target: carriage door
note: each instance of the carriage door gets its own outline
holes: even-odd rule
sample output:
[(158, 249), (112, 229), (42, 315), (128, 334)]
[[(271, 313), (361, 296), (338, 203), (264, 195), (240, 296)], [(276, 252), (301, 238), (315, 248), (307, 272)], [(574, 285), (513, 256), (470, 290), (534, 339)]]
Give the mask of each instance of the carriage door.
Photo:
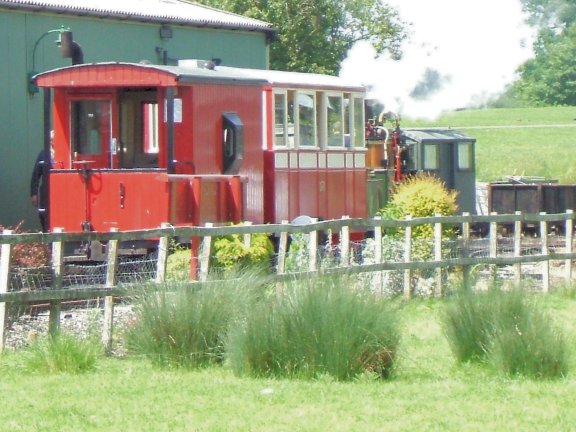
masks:
[(70, 109), (71, 119), (71, 147), (74, 165), (79, 168), (82, 164), (91, 169), (104, 168), (116, 168), (117, 141), (113, 133), (112, 116), (112, 99), (78, 99), (72, 100)]
[(125, 89), (119, 96), (119, 133), (118, 152), (120, 169), (158, 168), (159, 142), (157, 91), (153, 90)]

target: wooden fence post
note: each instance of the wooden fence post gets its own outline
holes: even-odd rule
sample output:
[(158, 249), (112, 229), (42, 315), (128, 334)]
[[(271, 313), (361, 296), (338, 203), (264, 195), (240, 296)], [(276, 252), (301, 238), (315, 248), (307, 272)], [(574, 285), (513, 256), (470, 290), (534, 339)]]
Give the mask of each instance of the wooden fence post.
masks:
[[(0, 267), (0, 293), (5, 293), (9, 290), (11, 255), (11, 244), (1, 244)], [(7, 303), (3, 302), (0, 302), (0, 352), (4, 350), (6, 336), (5, 332), (7, 323), (8, 314)], [(2, 234), (7, 235), (12, 234), (12, 230), (3, 230)]]
[[(63, 269), (64, 269), (63, 262), (63, 251), (62, 242), (58, 241), (52, 243), (52, 268), (53, 274), (52, 289), (57, 290), (62, 289)], [(50, 300), (49, 319), (49, 335), (54, 336), (59, 332), (60, 326), (60, 322), (61, 300)], [(64, 229), (60, 228), (54, 228), (53, 233), (62, 233)]]
[[(541, 253), (546, 256), (550, 255), (549, 254), (548, 241), (548, 225), (546, 220), (540, 222), (541, 249)], [(542, 279), (543, 287), (542, 285), (543, 292), (548, 292), (550, 285), (550, 261), (551, 260), (547, 259), (541, 263), (543, 264), (542, 272)], [(546, 212), (540, 212), (540, 215), (546, 215)]]
[[(375, 216), (374, 219), (375, 224), (374, 229), (374, 260), (376, 264), (382, 263), (382, 226), (379, 224), (382, 219), (381, 216)], [(378, 291), (383, 295), (383, 271), (376, 271), (373, 278), (373, 290)]]
[[(169, 245), (169, 235), (165, 235), (160, 237), (158, 245), (158, 252), (156, 268), (156, 272), (155, 283), (161, 283), (165, 282), (166, 276), (167, 265), (167, 261)], [(168, 223), (162, 223), (161, 226), (162, 229), (169, 228), (171, 225)]]
[[(309, 232), (309, 243), (308, 247), (309, 255), (309, 271), (315, 272), (318, 268), (317, 258), (318, 244), (318, 232), (316, 230)], [(312, 218), (310, 223), (314, 223), (318, 222), (318, 218)]]
[[(285, 270), (286, 258), (288, 250), (288, 231), (283, 229), (280, 233), (278, 249), (277, 266), (277, 274), (284, 274)], [(286, 220), (282, 220), (281, 223), (284, 229), (290, 223)]]
[(191, 238), (190, 249), (190, 265), (189, 278), (192, 282), (198, 280), (199, 274), (199, 261), (200, 239), (198, 236), (194, 236)]
[[(104, 303), (104, 312), (102, 332), (102, 341), (106, 354), (111, 354), (112, 350), (113, 328), (114, 306), (114, 296), (105, 296)], [(106, 288), (112, 288), (116, 286), (117, 282), (118, 249), (118, 239), (113, 239), (108, 242), (107, 249), (107, 261)], [(113, 233), (118, 232), (117, 228), (114, 227), (109, 230)]]
[[(574, 213), (572, 209), (566, 210), (567, 216), (565, 223), (565, 252), (571, 254), (573, 251), (574, 225), (573, 218)], [(565, 259), (565, 278), (567, 283), (570, 283), (572, 279), (572, 258)]]
[[(497, 258), (497, 221), (491, 221), (489, 227), (489, 258)], [(490, 267), (491, 283), (495, 283), (497, 276), (497, 264), (491, 264)], [(491, 215), (497, 215), (497, 212), (492, 212)]]
[[(286, 220), (282, 220), (281, 222), (283, 230), (280, 233), (278, 248), (278, 252), (277, 261), (276, 272), (278, 276), (285, 273), (286, 258), (288, 250), (288, 231), (283, 229), (287, 227), (289, 222)], [(276, 295), (280, 296), (284, 290), (284, 283), (279, 280), (276, 284)]]
[[(347, 225), (343, 225), (341, 229), (340, 238), (340, 250), (341, 248), (340, 265), (343, 267), (348, 267), (350, 264), (350, 227)], [(342, 221), (348, 222), (350, 216), (342, 216)]]
[[(522, 233), (522, 221), (517, 219), (514, 223), (514, 257), (520, 257), (522, 253), (521, 249)], [(514, 264), (515, 277), (515, 281), (518, 286), (521, 283), (522, 275), (522, 263), (519, 262)], [(515, 215), (519, 216), (523, 213), (520, 211), (516, 211)]]
[[(440, 262), (442, 261), (442, 223), (435, 223), (434, 228), (434, 249), (435, 261)], [(435, 296), (442, 296), (443, 292), (443, 283), (442, 279), (443, 275), (443, 269), (441, 265), (436, 268), (436, 279)], [(441, 214), (437, 214), (434, 216), (438, 217), (442, 216)]]
[[(247, 233), (243, 235), (243, 243), (245, 248), (249, 249), (251, 246), (251, 234), (249, 233)], [(249, 221), (245, 221), (243, 224), (246, 226), (251, 226), (253, 222)]]
[[(209, 262), (211, 253), (212, 243), (212, 236), (210, 235), (208, 236), (204, 236), (201, 244), (201, 248), (199, 256), (199, 281), (204, 282), (207, 280), (209, 271)], [(209, 222), (204, 224), (206, 228), (212, 228), (214, 224)]]
[[(463, 247), (462, 254), (463, 258), (470, 258), (470, 223), (467, 219), (462, 222), (462, 235)], [(471, 266), (469, 265), (462, 266), (463, 276), (463, 285), (464, 289), (471, 289), (471, 280), (470, 276), (471, 270)], [(470, 212), (463, 212), (462, 216), (466, 218), (470, 217)]]
[[(411, 263), (412, 231), (412, 226), (407, 226), (405, 231), (404, 252), (404, 263)], [(412, 272), (410, 268), (404, 269), (404, 285), (403, 289), (404, 297), (407, 299), (411, 298), (411, 284)], [(411, 215), (407, 215), (405, 219), (409, 221), (413, 220)]]

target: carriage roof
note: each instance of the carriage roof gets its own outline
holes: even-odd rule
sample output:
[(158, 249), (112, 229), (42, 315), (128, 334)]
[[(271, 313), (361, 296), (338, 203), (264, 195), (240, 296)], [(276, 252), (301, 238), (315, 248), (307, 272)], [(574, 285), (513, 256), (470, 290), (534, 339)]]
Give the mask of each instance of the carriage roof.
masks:
[(318, 74), (256, 69), (249, 69), (214, 65), (210, 62), (198, 61), (181, 61), (177, 66), (136, 63), (113, 62), (95, 63), (89, 63), (65, 67), (41, 73), (35, 76), (36, 83), (40, 87), (77, 87), (92, 86), (96, 87), (113, 86), (172, 86), (189, 83), (210, 82), (210, 83), (268, 85), (275, 87), (290, 88), (309, 88), (364, 93), (365, 89), (362, 85), (334, 76)]

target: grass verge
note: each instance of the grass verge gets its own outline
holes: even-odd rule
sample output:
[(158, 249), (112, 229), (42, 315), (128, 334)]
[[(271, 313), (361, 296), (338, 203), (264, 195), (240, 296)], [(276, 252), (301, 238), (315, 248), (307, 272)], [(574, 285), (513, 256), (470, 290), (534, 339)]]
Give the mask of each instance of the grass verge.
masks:
[[(529, 430), (572, 430), (576, 420), (576, 412), (573, 408), (573, 396), (576, 389), (576, 379), (572, 374), (561, 380), (512, 379), (484, 366), (473, 363), (456, 365), (440, 323), (440, 317), (449, 299), (411, 300), (400, 305), (403, 338), (397, 368), (392, 378), (385, 381), (367, 379), (363, 376), (349, 382), (338, 382), (325, 375), (315, 380), (237, 377), (226, 367), (211, 367), (197, 370), (156, 368), (140, 357), (100, 360), (94, 373), (62, 376), (25, 373), (16, 366), (22, 353), (10, 353), (0, 357), (0, 390), (4, 396), (0, 419), (5, 431), (108, 431), (112, 430), (135, 431), (217, 431), (240, 430), (263, 431), (440, 430), (444, 431)], [(534, 297), (535, 306), (552, 317), (554, 324), (566, 330), (569, 351), (574, 350), (576, 329), (573, 317), (576, 313), (576, 300), (563, 294), (551, 294)], [(575, 366), (571, 355), (571, 370)]]

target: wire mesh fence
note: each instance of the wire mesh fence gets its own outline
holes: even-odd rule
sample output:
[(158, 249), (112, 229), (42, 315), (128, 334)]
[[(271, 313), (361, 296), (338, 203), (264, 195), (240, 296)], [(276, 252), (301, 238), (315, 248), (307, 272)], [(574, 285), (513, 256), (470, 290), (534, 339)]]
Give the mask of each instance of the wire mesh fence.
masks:
[[(316, 274), (333, 274), (352, 287), (365, 287), (385, 296), (427, 297), (445, 294), (444, 287), (459, 283), (467, 272), (473, 269), (475, 278), (485, 285), (496, 279), (518, 281), (520, 275), (543, 291), (547, 291), (550, 277), (571, 277), (571, 260), (575, 259), (572, 230), (567, 229), (568, 236), (548, 234), (545, 227), (538, 236), (498, 235), (492, 228), (488, 237), (470, 237), (464, 229), (457, 236), (447, 237), (440, 235), (425, 239), (410, 237), (408, 228), (395, 235), (378, 235), (375, 226), (365, 222), (360, 224), (365, 231), (363, 236), (348, 237), (343, 229), (351, 220), (341, 221), (328, 221), (309, 227), (276, 226), (272, 232), (269, 226), (262, 227), (269, 235), (287, 230), (289, 240), (285, 248), (278, 247), (275, 255), (261, 268), (270, 282), (285, 281), (280, 276), (309, 278)], [(51, 304), (55, 302), (62, 305), (62, 326), (98, 326), (106, 328), (106, 303), (114, 296), (130, 296), (131, 288), (154, 281), (186, 282), (205, 271), (211, 281), (229, 278), (231, 274), (226, 269), (214, 265), (216, 255), (206, 254), (206, 260), (202, 263), (202, 242), (197, 250), (190, 246), (167, 247), (169, 238), (177, 235), (175, 228), (166, 231), (156, 230), (153, 235), (159, 240), (157, 253), (138, 256), (118, 257), (108, 254), (108, 262), (64, 262), (59, 264), (29, 266), (23, 265), (8, 266), (4, 254), (0, 254), (4, 305), (17, 312), (8, 314), (19, 319), (12, 321), (10, 331), (17, 333), (19, 338), (13, 345), (23, 344), (23, 333), (38, 331), (27, 330), (27, 324), (44, 332), (50, 325)], [(216, 237), (241, 228), (228, 227), (222, 232), (218, 226), (195, 234), (200, 238)], [(129, 305), (122, 305), (120, 316), (133, 316)], [(2, 251), (9, 250), (5, 245), (16, 244), (13, 239), (3, 237)], [(258, 228), (253, 226), (239, 235), (248, 236)], [(108, 291), (113, 287), (128, 287), (128, 290)], [(404, 222), (404, 229), (416, 221)], [(442, 223), (443, 218), (434, 218), (437, 224)], [(330, 236), (317, 235), (329, 230)], [(62, 277), (55, 281), (55, 271)], [(436, 225), (435, 233), (443, 232)], [(19, 321), (24, 315), (28, 321)], [(114, 322), (120, 318), (114, 314)], [(110, 262), (117, 264), (109, 268)]]
[[(67, 288), (73, 287), (77, 288), (86, 287), (105, 286), (108, 266), (106, 262), (76, 262), (63, 264), (62, 287)], [(50, 289), (53, 283), (53, 271), (51, 266), (32, 267), (24, 267), (16, 266), (11, 269), (9, 281), (9, 291), (33, 291)], [(116, 270), (115, 278), (118, 285), (129, 284), (135, 284), (154, 280), (156, 275), (157, 261), (153, 256), (123, 258), (119, 260)]]
[[(350, 242), (344, 263), (341, 243), (331, 241), (317, 246), (315, 259), (311, 260), (307, 234), (293, 235), (286, 258), (285, 273), (299, 273), (311, 270), (310, 264), (313, 260), (318, 271), (347, 267), (358, 267), (377, 263), (374, 238)], [(475, 238), (464, 242), (462, 238), (443, 239), (437, 255), (434, 239), (413, 239), (411, 243), (410, 258), (412, 262), (424, 262), (438, 260), (451, 260), (455, 262), (464, 257), (483, 258), (490, 258), (490, 238)], [(63, 264), (62, 288), (76, 288), (102, 286), (106, 285), (107, 266), (106, 262), (74, 262)], [(135, 257), (121, 257), (116, 268), (115, 278), (117, 285), (126, 285), (146, 283), (155, 279), (157, 272), (157, 260), (155, 256), (148, 255)], [(10, 269), (9, 291), (29, 291), (50, 289), (53, 281), (52, 266), (28, 267), (17, 266)], [(190, 279), (190, 268), (191, 250), (185, 248), (168, 256), (167, 281), (184, 281)], [(385, 236), (382, 241), (381, 262), (388, 263), (404, 263), (406, 255), (406, 244), (401, 238)], [(385, 270), (381, 272), (383, 286), (381, 290), (392, 293), (401, 291), (403, 270)], [(537, 255), (543, 252), (540, 238), (526, 238), (521, 240), (519, 252), (521, 256)], [(498, 237), (496, 255), (500, 257), (511, 256), (517, 253), (513, 237)], [(566, 241), (565, 237), (556, 236), (548, 239), (552, 248), (561, 250)], [(434, 277), (434, 269), (420, 272), (418, 284)], [(225, 276), (222, 269), (214, 268), (210, 269), (211, 279)], [(274, 264), (279, 259), (277, 254), (271, 260), (269, 271), (274, 272)], [(510, 272), (509, 269), (501, 273), (505, 279)], [(370, 276), (363, 276), (363, 280), (369, 280)]]

